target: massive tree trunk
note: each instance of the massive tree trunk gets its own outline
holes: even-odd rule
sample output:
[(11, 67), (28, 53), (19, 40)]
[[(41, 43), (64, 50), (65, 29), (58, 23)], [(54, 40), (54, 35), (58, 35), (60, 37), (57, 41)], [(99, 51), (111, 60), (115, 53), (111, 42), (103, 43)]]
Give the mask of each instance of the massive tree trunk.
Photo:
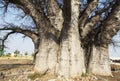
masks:
[(57, 43), (53, 41), (53, 39), (52, 38), (48, 39), (44, 38), (45, 39), (41, 39), (39, 47), (38, 52), (36, 56), (36, 60), (34, 70), (35, 68), (35, 72), (42, 74), (51, 73), (51, 74), (55, 74), (56, 72), (57, 67), (56, 69), (57, 63), (58, 51), (58, 47), (59, 47)]
[(57, 39), (55, 43), (55, 41), (53, 41), (52, 37), (49, 41), (48, 46), (48, 61), (47, 59), (49, 69), (49, 73), (56, 75), (56, 72), (58, 68), (58, 59), (59, 49), (59, 45)]
[[(90, 73), (95, 74), (108, 76), (112, 75), (111, 72), (110, 64), (109, 60), (108, 45), (111, 41), (113, 36), (120, 30), (119, 22), (120, 20), (119, 14), (120, 16), (120, 1), (118, 0), (116, 2), (116, 5), (113, 6), (112, 13), (111, 12), (106, 20), (105, 22), (104, 20), (102, 27), (101, 25), (101, 29), (99, 29), (100, 32), (98, 37), (100, 36), (100, 38), (98, 38), (99, 39), (95, 41), (98, 42), (102, 42), (97, 46), (93, 45), (91, 50), (91, 54), (89, 63), (89, 67), (88, 69)], [(96, 39), (97, 39), (96, 37), (95, 40)]]
[[(45, 74), (47, 72), (54, 73), (59, 76), (70, 77), (82, 76), (80, 75), (83, 73), (85, 73), (85, 66), (84, 59), (83, 48), (82, 50), (81, 45), (78, 26), (79, 8), (79, 2), (77, 1), (72, 0), (70, 1), (65, 3), (66, 5), (64, 9), (65, 9), (64, 15), (65, 15), (63, 28), (61, 33), (60, 40), (58, 43), (57, 38), (54, 41), (52, 36), (52, 34), (46, 37), (41, 39), (39, 49), (39, 53), (38, 51), (35, 67), (35, 71), (41, 73), (41, 74)], [(70, 11), (66, 11), (67, 8)], [(60, 43), (60, 48), (59, 50), (59, 45)], [(70, 7), (72, 7), (72, 11), (71, 9)], [(50, 30), (46, 31), (49, 32), (49, 31)], [(77, 9), (74, 9), (75, 8)]]
[(61, 46), (59, 47), (61, 47), (60, 54), (60, 60), (59, 62), (60, 64), (59, 69), (60, 67), (59, 72), (60, 76), (69, 77), (74, 77), (79, 76), (83, 73), (85, 73), (84, 57), (83, 50), (80, 45), (82, 44), (80, 42), (78, 28), (76, 27), (71, 27), (69, 31), (67, 33), (67, 37), (68, 38), (64, 37), (65, 35), (66, 37), (65, 33), (64, 35), (62, 38)]
[(47, 60), (48, 58), (48, 40), (44, 38), (44, 39), (39, 40), (40, 42), (39, 49), (38, 47), (38, 52), (36, 56), (35, 67), (34, 68), (35, 72), (42, 74), (45, 74), (48, 70)]
[(79, 8), (79, 0), (77, 1), (71, 0), (67, 0), (69, 1), (65, 1), (64, 4), (64, 19), (65, 17), (64, 25), (62, 33), (60, 46), (60, 59), (59, 64), (60, 62), (59, 67), (59, 74), (60, 76), (69, 77), (74, 77), (79, 76), (83, 73), (85, 73), (84, 57), (83, 52), (83, 48), (82, 50), (81, 45), (78, 26)]
[(88, 67), (88, 71), (90, 74), (94, 74), (107, 76), (111, 76), (112, 75), (111, 72), (110, 63), (108, 50), (108, 46), (104, 47), (100, 46), (94, 46), (94, 44), (91, 48), (91, 54), (89, 58), (90, 58)]

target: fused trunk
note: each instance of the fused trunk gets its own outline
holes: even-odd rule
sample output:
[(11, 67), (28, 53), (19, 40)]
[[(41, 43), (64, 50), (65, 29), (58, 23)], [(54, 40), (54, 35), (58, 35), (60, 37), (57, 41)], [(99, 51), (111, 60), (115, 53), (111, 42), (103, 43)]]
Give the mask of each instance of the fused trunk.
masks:
[(64, 20), (65, 20), (64, 22), (61, 39), (60, 48), (60, 54), (59, 69), (59, 75), (61, 76), (68, 77), (72, 77), (81, 76), (82, 73), (85, 73), (84, 57), (83, 52), (83, 48), (82, 50), (81, 45), (78, 26), (79, 8), (79, 1), (76, 1), (72, 0), (67, 2), (65, 1), (64, 5), (65, 3), (64, 12), (64, 18), (65, 16)]
[(52, 39), (57, 40), (53, 38), (54, 37), (49, 35), (48, 34), (49, 38), (45, 38), (47, 37), (41, 39), (39, 47), (38, 52), (36, 56), (36, 61), (34, 69), (35, 69), (35, 72), (42, 74), (50, 73), (55, 74), (56, 70), (57, 59), (58, 55), (57, 57), (58, 53), (58, 47), (59, 47), (57, 43), (58, 42), (52, 41), (54, 40)]
[(55, 75), (56, 75), (56, 71), (58, 67), (57, 68), (58, 64), (58, 58), (59, 50), (59, 46), (57, 41), (55, 41), (57, 42), (53, 41), (53, 39), (50, 39), (48, 43), (48, 61), (47, 59), (49, 69), (49, 73), (51, 73)]
[(85, 69), (84, 60), (83, 50), (80, 46), (81, 44), (79, 38), (79, 34), (77, 26), (76, 28), (72, 27), (68, 32), (68, 34), (67, 38), (64, 39), (65, 34), (64, 34), (61, 45), (60, 48), (61, 46), (60, 55), (60, 63), (59, 61), (60, 65), (60, 70), (59, 72), (61, 76), (67, 77), (71, 76), (69, 77), (74, 77), (79, 76), (83, 73), (85, 73)]
[(48, 46), (47, 48), (48, 42), (48, 40), (44, 38), (44, 39), (41, 40), (40, 43), (38, 50), (39, 50), (36, 56), (35, 67), (34, 68), (35, 72), (42, 74), (45, 74), (48, 70), (47, 60), (48, 56), (48, 48), (47, 50)]
[(100, 46), (92, 46), (91, 53), (90, 58), (89, 56), (90, 60), (89, 61), (88, 72), (92, 74), (102, 75), (107, 76), (111, 76), (111, 71), (109, 59), (108, 46), (104, 47)]

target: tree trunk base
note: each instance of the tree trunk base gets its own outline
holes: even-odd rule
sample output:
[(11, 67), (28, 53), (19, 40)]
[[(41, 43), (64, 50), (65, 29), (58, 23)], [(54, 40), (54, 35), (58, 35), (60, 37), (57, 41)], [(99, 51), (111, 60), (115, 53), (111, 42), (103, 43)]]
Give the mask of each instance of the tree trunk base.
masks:
[(89, 70), (89, 73), (99, 75), (108, 76), (112, 76), (110, 64), (109, 59), (108, 48), (101, 47), (97, 47), (93, 46), (92, 50), (91, 57), (88, 70)]

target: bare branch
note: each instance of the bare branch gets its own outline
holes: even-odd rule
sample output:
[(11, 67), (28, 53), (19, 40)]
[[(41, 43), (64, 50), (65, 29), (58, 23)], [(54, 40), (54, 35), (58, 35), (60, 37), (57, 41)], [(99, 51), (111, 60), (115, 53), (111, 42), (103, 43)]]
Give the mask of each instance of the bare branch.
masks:
[(8, 33), (3, 37), (5, 38), (1, 38), (0, 41), (2, 41), (1, 49), (0, 50), (4, 50), (5, 46), (4, 44), (6, 39), (8, 38), (8, 36), (16, 32), (13, 31)]
[[(99, 17), (99, 16), (95, 18), (92, 20), (91, 21), (91, 22), (86, 24), (86, 22), (88, 18), (92, 11), (94, 11), (97, 6), (98, 2), (98, 0), (90, 0), (88, 4), (87, 5), (87, 6), (84, 11), (80, 13), (80, 15), (79, 26), (82, 31), (81, 34), (82, 37), (85, 37), (93, 26), (96, 22), (97, 19), (98, 21)], [(92, 21), (92, 25), (91, 23)]]
[(89, 33), (91, 37), (87, 39), (93, 38), (91, 39), (95, 39), (94, 40), (95, 45), (100, 45), (104, 47), (105, 47), (109, 44), (111, 43), (112, 38), (120, 29), (120, 21), (119, 23), (120, 19), (120, 15), (119, 17), (120, 11), (120, 1), (118, 0), (117, 1), (112, 7), (111, 13), (107, 16), (107, 18), (102, 21), (101, 22), (99, 26), (100, 27), (98, 27), (94, 29)]
[[(63, 22), (62, 10), (58, 5), (56, 0), (45, 0), (45, 2), (47, 10), (47, 15), (51, 23), (57, 30), (61, 31)], [(59, 21), (59, 25), (58, 23)]]
[[(50, 32), (52, 31), (52, 33), (55, 33), (59, 31), (56, 29), (57, 31), (52, 30), (53, 28), (54, 30), (53, 26), (54, 27), (49, 20), (45, 15), (44, 13), (44, 9), (42, 9), (42, 5), (41, 1), (35, 0), (39, 2), (33, 2), (29, 0), (16, 0), (18, 1), (14, 0), (7, 0), (10, 2), (8, 3), (13, 3), (14, 4), (19, 8), (23, 9), (26, 14), (30, 15), (33, 19), (33, 21), (34, 21), (36, 25), (36, 29), (37, 31), (35, 32), (39, 33), (40, 39), (43, 35), (44, 37), (46, 33), (50, 30), (51, 30)], [(61, 25), (60, 27), (62, 27)]]
[[(111, 2), (107, 4), (109, 4), (109, 6), (100, 10), (99, 9), (95, 11), (94, 10), (95, 15), (93, 15), (89, 18), (87, 19), (87, 23), (85, 20), (84, 24), (86, 25), (83, 26), (82, 33), (81, 32), (82, 39), (84, 39), (85, 41), (86, 37), (90, 38), (88, 37), (89, 35), (87, 34), (91, 34), (91, 38), (94, 39), (94, 42), (99, 41), (97, 43), (101, 44), (100, 43), (102, 44), (104, 42), (100, 40), (104, 39), (100, 37), (102, 36), (100, 35), (104, 34), (100, 32), (104, 32), (103, 31), (106, 26), (107, 25), (105, 25), (107, 21), (105, 20), (107, 19), (102, 19), (101, 15), (102, 13), (107, 11), (108, 13), (110, 8), (115, 8), (113, 7), (115, 4), (115, 2)], [(97, 26), (97, 27), (95, 30), (94, 27)], [(105, 36), (110, 36), (105, 34), (104, 36), (107, 35)], [(101, 29), (102, 25), (104, 25), (103, 28), (102, 27)], [(113, 17), (109, 18), (112, 19), (112, 18)], [(112, 31), (111, 29), (110, 31)], [(110, 26), (110, 23), (109, 24)]]
[(23, 9), (26, 14), (28, 14), (33, 17), (34, 21), (37, 22), (39, 21), (38, 17), (39, 19), (38, 14), (38, 12), (33, 4), (28, 0), (16, 0), (18, 1), (14, 0), (9, 0), (10, 3), (16, 4), (17, 7), (18, 5), (18, 7)]
[[(38, 4), (35, 4), (28, 0), (16, 0), (18, 1), (14, 0), (9, 0), (9, 2), (14, 4), (19, 8), (23, 9), (26, 14), (30, 15), (33, 19), (34, 23), (36, 24), (36, 28), (38, 29), (42, 28), (40, 29), (45, 31), (45, 27), (47, 26), (44, 26), (46, 22), (46, 24), (49, 22), (47, 18), (46, 18), (42, 9), (42, 7), (39, 0), (39, 2), (36, 3)], [(36, 31), (39, 32), (41, 31)]]
[(111, 42), (109, 42), (116, 33), (117, 35), (117, 33), (120, 29), (120, 0), (117, 0), (114, 6), (113, 7), (112, 11), (111, 9), (112, 14), (111, 12), (108, 17), (102, 24), (103, 24), (102, 27), (102, 38), (103, 40), (101, 41), (109, 43)]
[(20, 28), (14, 27), (3, 27), (5, 28), (0, 28), (0, 30), (12, 30), (14, 32), (21, 33), (29, 37), (33, 40), (35, 40), (37, 36), (38, 35), (34, 32), (29, 30), (24, 30)]
[(112, 45), (115, 47), (120, 47), (119, 43), (120, 45), (120, 41), (111, 40), (110, 43)]

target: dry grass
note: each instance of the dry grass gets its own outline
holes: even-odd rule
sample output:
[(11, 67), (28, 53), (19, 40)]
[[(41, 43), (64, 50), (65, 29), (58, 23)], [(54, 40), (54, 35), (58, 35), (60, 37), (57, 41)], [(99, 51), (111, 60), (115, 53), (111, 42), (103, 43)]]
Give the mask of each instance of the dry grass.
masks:
[(120, 63), (112, 63), (111, 66), (111, 70), (114, 71), (120, 71)]
[[(12, 81), (15, 81), (15, 80), (12, 80), (14, 78), (17, 79), (18, 77), (20, 77), (20, 75), (19, 75), (21, 72), (23, 73), (21, 76), (24, 76), (25, 75), (27, 77), (27, 79), (31, 79), (30, 81), (34, 81), (34, 80), (38, 79), (37, 81), (40, 81), (41, 80), (41, 81), (47, 81), (51, 79), (53, 79), (53, 80), (57, 78), (57, 77), (50, 74), (44, 75), (43, 77), (42, 75), (34, 73), (33, 68), (34, 66), (31, 64), (32, 62), (31, 58), (25, 58), (25, 57), (20, 58), (20, 57), (10, 58), (9, 57), (0, 58), (0, 72), (6, 73), (7, 71), (8, 75), (11, 75), (11, 74), (17, 73), (17, 75), (14, 76), (5, 77), (4, 80), (3, 80), (3, 78), (0, 78), (0, 81), (9, 81), (10, 78)], [(120, 81), (120, 64), (111, 64), (111, 67), (112, 67), (112, 71), (114, 71), (112, 72), (113, 73), (113, 77), (109, 76), (109, 77), (105, 77), (105, 76), (96, 76), (95, 74), (94, 77), (93, 76), (90, 76), (86, 74), (82, 74), (82, 76), (76, 79), (75, 79), (75, 81), (103, 81), (106, 80), (106, 81)], [(60, 80), (59, 79), (55, 81), (63, 81), (63, 80)], [(96, 77), (97, 78), (97, 80), (94, 80), (95, 78), (94, 77)], [(27, 80), (20, 80), (20, 81), (27, 81)], [(92, 79), (91, 77), (93, 77), (93, 80)], [(26, 71), (28, 72), (26, 73)], [(16, 80), (19, 81), (19, 80)], [(33, 72), (31, 73), (31, 72)], [(25, 74), (23, 75), (23, 74)], [(16, 76), (16, 78), (15, 77)], [(22, 72), (23, 71), (23, 72)]]
[(25, 57), (0, 57), (0, 61), (2, 59), (26, 59), (33, 60), (33, 57), (29, 56)]

